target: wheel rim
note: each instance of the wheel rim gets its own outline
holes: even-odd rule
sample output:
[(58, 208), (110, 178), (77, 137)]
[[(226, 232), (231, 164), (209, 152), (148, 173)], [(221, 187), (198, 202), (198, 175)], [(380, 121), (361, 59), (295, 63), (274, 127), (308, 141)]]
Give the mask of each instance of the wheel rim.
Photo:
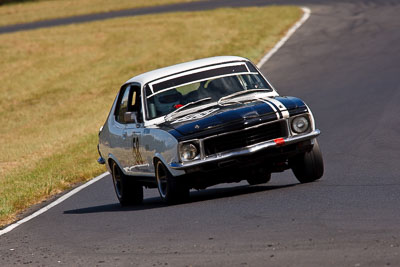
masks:
[(119, 170), (119, 169), (115, 163), (114, 162), (113, 167), (112, 176), (115, 190), (118, 198), (120, 199), (122, 196), (121, 191), (122, 193), (122, 176)]
[(167, 174), (165, 169), (161, 162), (158, 162), (157, 167), (157, 176), (156, 174), (158, 189), (160, 194), (162, 198), (164, 198), (166, 197), (167, 187)]

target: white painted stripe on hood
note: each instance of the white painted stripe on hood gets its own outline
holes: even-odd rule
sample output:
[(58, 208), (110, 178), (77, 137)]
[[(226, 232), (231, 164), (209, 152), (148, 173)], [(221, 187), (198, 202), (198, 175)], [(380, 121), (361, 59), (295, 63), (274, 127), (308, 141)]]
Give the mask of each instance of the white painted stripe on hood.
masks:
[(277, 117), (277, 119), (280, 119), (279, 113), (277, 109), (269, 102), (265, 99), (261, 98), (258, 99), (258, 100), (263, 102), (264, 103), (265, 103), (271, 107), (271, 108), (275, 113)]
[(268, 101), (270, 101), (278, 107), (282, 114), (283, 118), (287, 119), (288, 117), (289, 119), (289, 113), (285, 105), (279, 101), (273, 98), (269, 98)]

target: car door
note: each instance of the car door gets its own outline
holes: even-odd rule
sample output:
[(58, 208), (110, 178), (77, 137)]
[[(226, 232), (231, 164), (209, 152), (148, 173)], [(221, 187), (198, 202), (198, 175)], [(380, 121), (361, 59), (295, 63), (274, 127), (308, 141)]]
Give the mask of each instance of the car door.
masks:
[(110, 141), (112, 153), (122, 169), (126, 171), (129, 166), (129, 162), (126, 156), (126, 150), (128, 149), (126, 140), (127, 138), (126, 123), (124, 117), (125, 112), (128, 110), (129, 96), (130, 93), (128, 85), (121, 88), (117, 101), (115, 111), (112, 118), (110, 120), (112, 126), (110, 130)]
[(140, 98), (140, 85), (136, 84), (133, 84), (128, 87), (129, 93), (129, 97), (127, 111), (136, 118), (132, 121), (125, 121), (125, 127), (123, 131), (123, 135), (125, 136), (124, 143), (124, 147), (127, 149), (124, 149), (125, 159), (127, 163), (126, 172), (131, 175), (141, 176), (145, 176), (149, 165), (144, 156), (145, 145), (143, 142), (144, 127), (142, 114), (142, 110)]

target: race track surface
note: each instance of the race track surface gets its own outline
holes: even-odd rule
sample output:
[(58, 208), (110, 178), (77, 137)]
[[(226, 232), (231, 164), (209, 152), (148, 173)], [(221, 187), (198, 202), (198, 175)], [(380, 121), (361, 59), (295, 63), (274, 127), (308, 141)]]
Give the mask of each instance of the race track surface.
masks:
[[(311, 17), (261, 69), (282, 95), (300, 96), (311, 107), (322, 134), (319, 139), (325, 162), (325, 176), (316, 183), (299, 185), (290, 171), (273, 175), (270, 184), (250, 187), (243, 183), (216, 186), (199, 192), (192, 191), (190, 203), (166, 207), (160, 202), (157, 190), (145, 190), (145, 202), (141, 207), (121, 208), (114, 194), (110, 177), (106, 177), (40, 216), (0, 237), (0, 266), (31, 264), (35, 266), (78, 265), (101, 266), (338, 266), (400, 266), (400, 133), (400, 1), (343, 1), (252, 1), (247, 3), (294, 3), (308, 6), (312, 11)], [(218, 6), (232, 1), (212, 1)]]

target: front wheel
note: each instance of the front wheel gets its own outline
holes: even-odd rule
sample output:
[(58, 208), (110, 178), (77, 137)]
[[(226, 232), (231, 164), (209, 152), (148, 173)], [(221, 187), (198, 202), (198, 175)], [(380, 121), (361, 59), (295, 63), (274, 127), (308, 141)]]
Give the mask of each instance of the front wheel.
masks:
[(189, 188), (183, 184), (178, 181), (174, 176), (172, 176), (168, 170), (161, 161), (157, 161), (155, 170), (156, 174), (157, 185), (160, 196), (163, 201), (169, 204), (179, 203), (184, 201), (189, 198)]
[(124, 174), (116, 163), (112, 161), (111, 167), (113, 183), (117, 198), (122, 206), (141, 204), (143, 201), (143, 187), (139, 184), (138, 184), (133, 180), (133, 177), (129, 177)]
[(290, 160), (289, 163), (291, 167), (294, 174), (300, 183), (307, 183), (312, 182), (321, 178), (324, 172), (324, 167), (322, 155), (317, 140), (315, 140), (312, 150), (310, 151), (295, 157)]

